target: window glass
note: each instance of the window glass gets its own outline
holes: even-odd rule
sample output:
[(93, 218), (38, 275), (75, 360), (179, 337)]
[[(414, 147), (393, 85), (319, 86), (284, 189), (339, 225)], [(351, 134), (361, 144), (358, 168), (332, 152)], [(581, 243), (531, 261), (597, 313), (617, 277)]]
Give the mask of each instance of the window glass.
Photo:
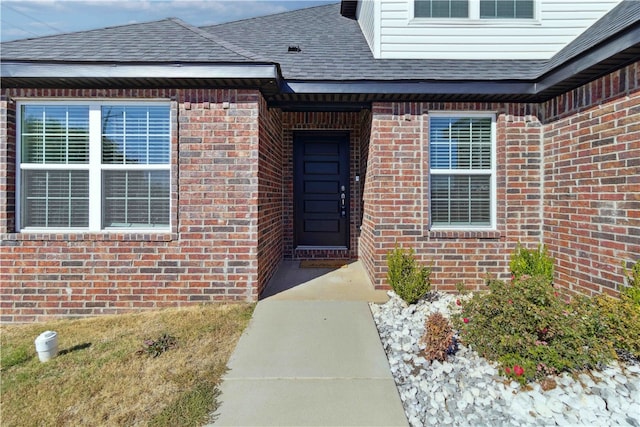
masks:
[(125, 107), (119, 106), (103, 106), (102, 111), (102, 122), (103, 164), (158, 164), (167, 163), (169, 158), (169, 109), (165, 107), (150, 106), (146, 107), (136, 106)]
[[(170, 222), (170, 110), (168, 105), (151, 104), (147, 105), (134, 104), (114, 105), (91, 103), (87, 105), (41, 104), (22, 104), (20, 111), (20, 165), (19, 174), (20, 200), (20, 228), (58, 228), (67, 229), (102, 228), (169, 228)], [(90, 141), (101, 142), (101, 148), (92, 157), (90, 149)], [(90, 134), (90, 129), (99, 129), (99, 135)]]
[(103, 224), (105, 228), (116, 227), (134, 227), (138, 226), (153, 227), (169, 226), (169, 201), (170, 191), (168, 171), (124, 171), (110, 170), (104, 172), (103, 178), (104, 196), (104, 213)]
[(102, 162), (106, 165), (141, 165), (142, 170), (104, 170), (103, 175), (103, 215), (102, 222), (104, 228), (125, 227), (168, 227), (170, 211), (169, 171), (147, 171), (142, 165), (169, 164), (170, 129), (169, 124), (169, 108), (162, 106), (102, 106)]
[(89, 180), (87, 171), (41, 170), (25, 170), (22, 174), (23, 198), (22, 221), (24, 227), (47, 227), (62, 228), (87, 227), (89, 219)]
[(23, 107), (21, 129), (22, 162), (43, 164), (62, 163), (60, 164), (88, 163), (89, 157), (89, 107), (43, 106), (29, 105)]
[(490, 176), (456, 175), (433, 175), (431, 183), (431, 219), (433, 225), (476, 225), (487, 226), (491, 224), (491, 219), (490, 215), (491, 209)]
[(510, 19), (534, 19), (534, 0), (480, 0), (480, 19), (499, 19), (503, 18)]
[(470, 9), (469, 4), (469, 0), (414, 0), (414, 16), (428, 18), (460, 18), (483, 19), (534, 19), (534, 4), (535, 0), (480, 0), (479, 9)]
[(441, 18), (468, 18), (468, 0), (415, 0), (414, 13), (416, 17)]
[(493, 121), (491, 117), (445, 117), (431, 116), (429, 126), (430, 196), (431, 224), (435, 226), (479, 226), (484, 227), (492, 225), (492, 174), (493, 161), (492, 157), (493, 147), (492, 125)]
[(492, 122), (490, 118), (468, 118), (434, 117), (430, 119), (430, 153), (432, 169), (491, 169), (492, 165), (491, 160), (491, 126)]

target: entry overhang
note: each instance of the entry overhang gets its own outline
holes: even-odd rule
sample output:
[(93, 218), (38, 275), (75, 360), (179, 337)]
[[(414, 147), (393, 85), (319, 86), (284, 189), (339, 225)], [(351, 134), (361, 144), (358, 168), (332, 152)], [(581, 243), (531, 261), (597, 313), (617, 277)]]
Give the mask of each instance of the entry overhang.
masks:
[(391, 94), (456, 94), (479, 95), (523, 95), (535, 93), (535, 87), (531, 82), (511, 81), (314, 81), (310, 82), (289, 80), (281, 92), (285, 93), (308, 94), (380, 94), (384, 95)]

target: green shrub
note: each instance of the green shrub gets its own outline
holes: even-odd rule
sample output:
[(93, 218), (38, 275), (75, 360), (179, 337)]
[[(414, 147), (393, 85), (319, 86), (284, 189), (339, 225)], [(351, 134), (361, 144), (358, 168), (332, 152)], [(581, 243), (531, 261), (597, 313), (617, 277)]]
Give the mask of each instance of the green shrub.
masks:
[(623, 260), (623, 264), (624, 274), (626, 278), (627, 282), (627, 286), (623, 286), (621, 290), (621, 298), (629, 300), (637, 306), (640, 306), (640, 260), (633, 265), (630, 272), (628, 271)]
[(553, 282), (554, 268), (554, 261), (547, 253), (546, 247), (540, 244), (536, 250), (525, 249), (519, 242), (511, 256), (510, 265), (511, 272), (515, 279), (520, 279), (524, 276), (541, 276), (545, 278), (549, 284)]
[(415, 259), (413, 249), (406, 251), (398, 247), (389, 252), (387, 257), (388, 271), (388, 280), (391, 287), (397, 295), (409, 304), (413, 304), (425, 296), (430, 290), (430, 278), (431, 268), (419, 265)]
[(504, 374), (523, 383), (561, 372), (595, 367), (600, 363), (615, 357), (611, 344), (601, 338), (607, 326), (595, 317), (563, 301), (549, 284), (546, 276), (536, 275), (507, 283), (497, 280), (488, 281), (490, 293), (477, 293), (468, 301), (462, 302), (462, 312), (453, 317), (454, 325), (460, 332), (460, 339), (484, 357), (501, 363)]
[(441, 361), (446, 360), (449, 351), (453, 345), (453, 330), (451, 326), (450, 321), (439, 312), (435, 312), (428, 316), (425, 325), (425, 333), (422, 339), (426, 347), (423, 353), (426, 359), (430, 361), (436, 360)]
[(583, 312), (589, 313), (600, 321), (604, 327), (601, 334), (601, 339), (609, 342), (618, 352), (622, 351), (630, 354), (637, 359), (640, 359), (640, 309), (634, 302), (629, 299), (616, 299), (606, 295), (600, 295), (584, 302)]

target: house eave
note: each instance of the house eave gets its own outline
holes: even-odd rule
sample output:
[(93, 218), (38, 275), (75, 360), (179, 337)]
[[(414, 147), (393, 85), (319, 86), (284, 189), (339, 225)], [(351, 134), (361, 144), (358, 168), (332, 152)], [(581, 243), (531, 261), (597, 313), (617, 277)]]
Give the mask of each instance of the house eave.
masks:
[(283, 103), (291, 102), (295, 94), (301, 97), (324, 96), (342, 97), (357, 102), (370, 102), (379, 100), (442, 101), (447, 99), (465, 101), (484, 101), (493, 100), (526, 102), (531, 101), (545, 101), (556, 95), (576, 88), (638, 60), (640, 56), (640, 25), (634, 25), (612, 38), (566, 61), (543, 72), (537, 78), (522, 80), (488, 80), (374, 81), (314, 81), (288, 80), (278, 96)]
[(18, 61), (3, 61), (0, 65), (0, 73), (3, 88), (66, 88), (111, 89), (122, 88), (145, 89), (168, 88), (166, 89), (194, 88), (257, 89), (268, 99), (277, 93), (281, 84), (281, 72), (278, 64), (269, 63), (226, 64), (162, 63), (151, 64), (115, 63), (61, 63)]
[(85, 63), (19, 61), (21, 60), (3, 60), (0, 64), (0, 76), (5, 87), (16, 87), (20, 84), (28, 83), (32, 85), (55, 84), (55, 85), (72, 86), (86, 84), (87, 81), (99, 81), (112, 84), (120, 84), (128, 82), (145, 81), (153, 82), (157, 81), (180, 80), (185, 81), (224, 80), (271, 81), (275, 83), (280, 80), (280, 71), (277, 64), (246, 63), (248, 64), (233, 63)]
[(50, 61), (29, 61), (5, 59), (0, 63), (0, 75), (4, 88), (34, 87), (99, 88), (187, 88), (208, 87), (231, 88), (255, 88), (261, 91), (270, 105), (286, 108), (305, 108), (305, 104), (319, 105), (325, 103), (338, 107), (342, 105), (358, 108), (371, 102), (418, 101), (441, 102), (541, 102), (585, 84), (637, 60), (640, 56), (640, 25), (633, 25), (625, 31), (570, 59), (542, 71), (538, 78), (502, 80), (451, 80), (443, 79), (421, 80), (319, 80), (285, 79), (278, 63), (110, 63)]
[(500, 95), (526, 95), (535, 93), (531, 83), (518, 81), (474, 81), (470, 80), (460, 81), (444, 81), (440, 80), (426, 81), (376, 81), (372, 80), (362, 81), (296, 81), (286, 80), (286, 88), (282, 93), (309, 94), (343, 94), (347, 95), (362, 94), (388, 95), (392, 94), (403, 95), (421, 95), (465, 94), (471, 96)]
[(572, 89), (625, 66), (640, 59), (640, 25), (636, 24), (612, 39), (593, 47), (579, 56), (571, 59), (549, 70), (536, 79), (535, 92), (545, 99), (555, 95), (563, 90)]

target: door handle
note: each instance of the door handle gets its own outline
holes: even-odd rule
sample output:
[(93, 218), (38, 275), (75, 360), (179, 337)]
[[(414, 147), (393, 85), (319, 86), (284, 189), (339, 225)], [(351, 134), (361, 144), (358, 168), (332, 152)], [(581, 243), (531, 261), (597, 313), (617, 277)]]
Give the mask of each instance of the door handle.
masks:
[(346, 190), (344, 185), (342, 185), (341, 188), (341, 192), (340, 196), (341, 200), (341, 217), (344, 218), (346, 217), (346, 208), (345, 210), (346, 202), (346, 195), (345, 190)]

